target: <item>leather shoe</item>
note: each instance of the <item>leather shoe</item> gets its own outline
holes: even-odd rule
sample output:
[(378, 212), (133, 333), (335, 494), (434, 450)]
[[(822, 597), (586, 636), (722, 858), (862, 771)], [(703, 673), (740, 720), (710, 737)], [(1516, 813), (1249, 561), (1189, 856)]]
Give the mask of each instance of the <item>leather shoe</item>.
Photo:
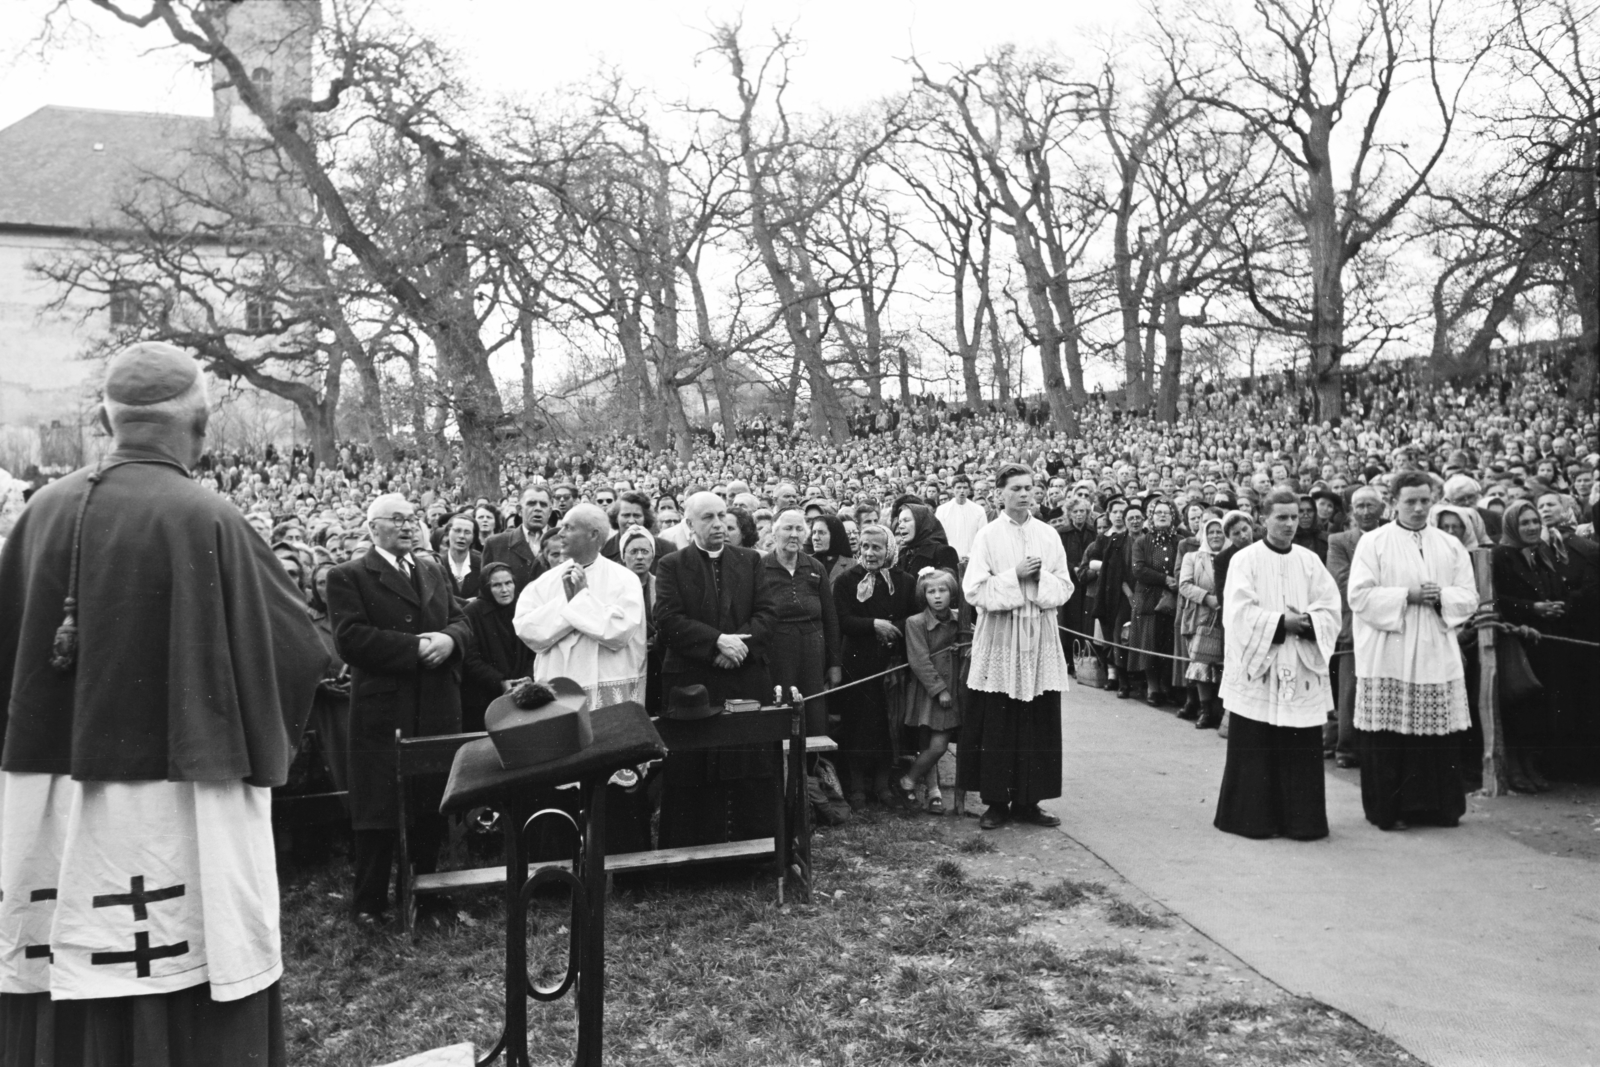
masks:
[(1057, 816), (1046, 811), (1036, 805), (1030, 808), (1021, 810), (1014, 813), (1015, 818), (1020, 821), (1043, 827), (1060, 827), (1061, 819)]
[(1359, 767), (1359, 761), (1356, 757), (1345, 755), (1336, 756), (1335, 761), (1336, 766), (1341, 769), (1354, 769)]
[(381, 913), (362, 911), (352, 912), (352, 922), (359, 928), (375, 932), (387, 926), (387, 916)]
[(988, 807), (980, 819), (979, 826), (981, 830), (992, 830), (1000, 828), (1008, 821), (1010, 816), (1009, 805), (1003, 804), (996, 804)]

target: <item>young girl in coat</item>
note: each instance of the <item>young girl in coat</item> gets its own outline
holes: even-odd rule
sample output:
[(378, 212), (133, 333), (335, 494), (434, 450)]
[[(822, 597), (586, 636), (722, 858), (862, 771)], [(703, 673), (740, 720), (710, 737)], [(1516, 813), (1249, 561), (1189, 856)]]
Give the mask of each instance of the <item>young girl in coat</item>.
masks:
[(927, 811), (943, 815), (944, 807), (936, 768), (961, 720), (959, 685), (964, 650), (958, 648), (962, 635), (959, 624), (959, 585), (952, 571), (925, 566), (917, 576), (916, 599), (922, 610), (905, 622), (906, 654), (910, 672), (904, 724), (917, 729), (920, 753), (898, 784), (901, 796), (910, 805), (916, 804), (915, 784), (926, 778)]

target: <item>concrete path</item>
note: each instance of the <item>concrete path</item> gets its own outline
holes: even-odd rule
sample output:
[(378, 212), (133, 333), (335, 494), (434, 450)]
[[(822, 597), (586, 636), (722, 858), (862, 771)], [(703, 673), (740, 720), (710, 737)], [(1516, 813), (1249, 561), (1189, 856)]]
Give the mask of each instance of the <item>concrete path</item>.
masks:
[(1421, 829), (1386, 834), (1364, 822), (1357, 785), (1349, 774), (1329, 774), (1327, 798), (1331, 837), (1323, 842), (1249, 841), (1211, 827), (1226, 742), (1156, 709), (1098, 690), (1075, 688), (1064, 700), (1064, 796), (1048, 806), (1064, 819), (1063, 828), (1134, 884), (1279, 985), (1343, 1010), (1436, 1067), (1593, 1067), (1600, 1064), (1600, 864), (1551, 856), (1519, 843), (1471, 813), (1455, 830)]

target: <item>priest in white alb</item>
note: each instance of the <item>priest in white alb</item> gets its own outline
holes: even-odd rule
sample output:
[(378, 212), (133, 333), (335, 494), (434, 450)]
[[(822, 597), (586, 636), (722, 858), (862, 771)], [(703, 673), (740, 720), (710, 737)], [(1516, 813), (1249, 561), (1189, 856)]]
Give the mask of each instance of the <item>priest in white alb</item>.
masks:
[(1230, 717), (1227, 757), (1214, 824), (1220, 830), (1253, 838), (1280, 836), (1312, 841), (1328, 835), (1322, 758), (1322, 728), (1333, 702), (1329, 665), (1341, 626), (1341, 602), (1337, 585), (1319, 558), (1311, 550), (1292, 544), (1298, 524), (1298, 494), (1281, 486), (1268, 492), (1262, 506), (1267, 537), (1237, 552), (1229, 566), (1224, 595), (1224, 669), (1219, 694)]
[(1354, 722), (1360, 759), (1363, 808), (1368, 821), (1384, 830), (1403, 829), (1413, 822), (1455, 827), (1466, 808), (1461, 768), (1463, 745), (1470, 721), (1465, 675), (1456, 632), (1477, 610), (1478, 597), (1470, 560), (1459, 540), (1426, 523), (1434, 494), (1428, 476), (1420, 472), (1401, 472), (1390, 485), (1396, 520), (1363, 536), (1352, 560), (1349, 586), (1356, 679)]
[(964, 712), (958, 762), (958, 788), (979, 791), (987, 807), (979, 826), (992, 830), (1013, 819), (1045, 826), (1059, 826), (1060, 818), (1039, 808), (1039, 802), (1061, 796), (1061, 693), (1067, 689), (1067, 666), (1056, 629), (1056, 610), (1070, 599), (1074, 588), (1058, 531), (1031, 515), (1034, 478), (1028, 467), (1013, 462), (1002, 466), (995, 477), (1005, 511), (983, 527), (974, 538), (961, 591), (977, 611), (968, 684), (971, 702)]
[(613, 531), (603, 511), (586, 502), (569, 509), (560, 524), (565, 537), (565, 562), (526, 585), (518, 599), (512, 624), (518, 637), (536, 653), (532, 677), (537, 682), (563, 676), (583, 686), (593, 707), (600, 708), (626, 701), (644, 702), (647, 649), (644, 599), (639, 577), (621, 565), (598, 554)]

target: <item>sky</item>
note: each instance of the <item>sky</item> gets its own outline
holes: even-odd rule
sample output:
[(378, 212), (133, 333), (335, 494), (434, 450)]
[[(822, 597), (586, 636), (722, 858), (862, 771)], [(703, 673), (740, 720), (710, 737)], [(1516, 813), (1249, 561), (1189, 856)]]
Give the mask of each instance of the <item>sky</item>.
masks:
[[(938, 62), (974, 61), (987, 49), (1009, 41), (1042, 46), (1055, 41), (1070, 53), (1085, 34), (1106, 31), (1108, 11), (1137, 12), (1133, 4), (1108, 5), (1087, 0), (984, 0), (749, 0), (743, 3), (616, 0), (602, 4), (546, 2), (542, 0), (394, 0), (412, 22), (459, 52), (477, 84), (495, 96), (536, 96), (606, 66), (616, 66), (634, 83), (649, 86), (663, 99), (690, 97), (709, 91), (712, 72), (694, 63), (713, 21), (741, 20), (753, 43), (772, 26), (787, 28), (807, 45), (796, 71), (796, 101), (843, 109), (905, 87), (909, 81), (904, 59), (913, 54)], [(127, 29), (81, 0), (69, 0), (81, 23), (41, 47), (40, 32), (56, 0), (5, 0), (0, 5), (0, 127), (48, 104), (111, 109), (203, 114), (210, 110), (208, 79), (172, 49), (159, 50), (160, 32)]]

